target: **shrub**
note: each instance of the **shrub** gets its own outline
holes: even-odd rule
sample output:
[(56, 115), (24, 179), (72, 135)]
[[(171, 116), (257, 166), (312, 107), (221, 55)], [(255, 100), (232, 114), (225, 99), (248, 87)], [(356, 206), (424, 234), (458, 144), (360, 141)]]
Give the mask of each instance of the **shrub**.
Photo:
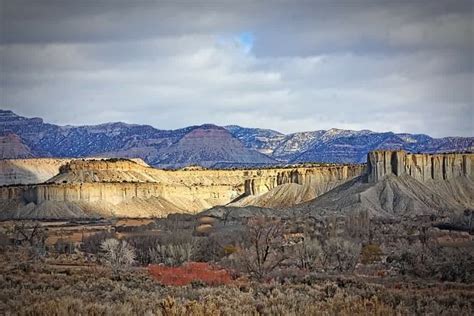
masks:
[(327, 267), (330, 270), (335, 270), (341, 272), (352, 272), (357, 264), (360, 254), (361, 246), (348, 240), (342, 238), (336, 237), (338, 238), (332, 238), (327, 241), (322, 248), (323, 252), (323, 265)]
[(361, 251), (361, 262), (364, 264), (369, 264), (380, 261), (383, 253), (379, 246), (375, 244), (368, 244), (363, 247)]
[(103, 257), (107, 263), (111, 266), (115, 274), (119, 269), (128, 266), (134, 263), (135, 259), (135, 255), (134, 250), (126, 241), (120, 241), (116, 239), (110, 238), (102, 242), (101, 247), (103, 253)]
[(225, 255), (230, 255), (237, 252), (238, 250), (238, 248), (236, 246), (232, 245), (226, 245), (223, 250), (224, 250)]
[(113, 238), (115, 234), (105, 231), (100, 231), (100, 232), (93, 234), (89, 236), (85, 237), (81, 245), (81, 249), (86, 252), (88, 253), (97, 254), (101, 250), (101, 246), (102, 242), (106, 240), (106, 239)]
[(54, 247), (55, 251), (60, 254), (70, 254), (74, 253), (75, 249), (75, 246), (73, 242), (67, 241), (62, 239), (58, 239), (54, 245)]
[(294, 247), (295, 255), (297, 259), (297, 264), (300, 268), (305, 269), (314, 270), (318, 261), (319, 261), (322, 254), (322, 247), (317, 239), (312, 239), (304, 240), (300, 243), (296, 244)]
[(232, 281), (230, 275), (226, 270), (213, 267), (207, 263), (189, 262), (179, 267), (170, 267), (159, 265), (150, 265), (148, 268), (149, 273), (157, 280), (164, 285), (170, 285), (179, 286), (191, 284), (191, 283), (196, 284), (202, 282), (208, 285), (216, 285), (227, 284)]
[(150, 250), (150, 257), (152, 262), (157, 263), (161, 263), (172, 266), (180, 265), (191, 260), (193, 249), (193, 245), (190, 243), (186, 243), (184, 244), (178, 244), (158, 245), (154, 248)]

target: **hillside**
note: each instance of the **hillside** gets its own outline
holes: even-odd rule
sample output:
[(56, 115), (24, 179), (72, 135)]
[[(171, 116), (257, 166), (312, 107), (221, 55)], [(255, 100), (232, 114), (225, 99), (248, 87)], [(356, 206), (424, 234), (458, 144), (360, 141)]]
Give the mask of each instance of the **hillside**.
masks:
[(53, 177), (59, 173), (59, 168), (70, 161), (70, 159), (39, 158), (34, 159), (7, 159), (0, 161), (0, 185), (29, 184), (41, 183)]
[(30, 158), (34, 156), (30, 149), (21, 139), (18, 135), (12, 133), (8, 133), (4, 136), (0, 136), (0, 156), (2, 159), (17, 158)]
[(228, 130), (249, 148), (255, 148), (256, 139), (259, 147), (275, 159), (291, 163), (314, 162), (345, 163), (364, 163), (368, 152), (379, 149), (398, 150), (404, 150), (415, 153), (420, 152), (430, 153), (447, 152), (474, 151), (474, 137), (455, 137), (433, 138), (428, 135), (386, 132), (380, 133), (365, 130), (357, 131), (337, 129), (311, 131), (295, 133), (282, 136), (267, 137), (267, 130), (232, 127)]
[(204, 167), (212, 167), (218, 164), (241, 165), (250, 164), (263, 165), (278, 164), (276, 161), (256, 151), (247, 149), (239, 140), (235, 138), (224, 128), (213, 125), (203, 125), (193, 129), (185, 135), (177, 142), (162, 151), (162, 155), (159, 164), (162, 167), (181, 167), (194, 164), (198, 164)]
[(150, 126), (120, 123), (110, 123), (93, 126), (60, 126), (44, 123), (41, 118), (27, 118), (19, 116), (12, 112), (1, 110), (0, 115), (0, 132), (17, 134), (19, 139), (7, 139), (2, 142), (4, 148), (19, 148), (14, 151), (5, 149), (2, 158), (47, 157), (112, 157), (133, 158), (138, 157), (155, 166), (173, 168), (177, 168), (188, 165), (199, 164), (210, 167), (214, 164), (226, 164), (231, 167), (250, 163), (259, 164), (276, 164), (275, 160), (245, 147), (225, 129), (212, 125), (194, 126), (171, 131), (159, 130)]

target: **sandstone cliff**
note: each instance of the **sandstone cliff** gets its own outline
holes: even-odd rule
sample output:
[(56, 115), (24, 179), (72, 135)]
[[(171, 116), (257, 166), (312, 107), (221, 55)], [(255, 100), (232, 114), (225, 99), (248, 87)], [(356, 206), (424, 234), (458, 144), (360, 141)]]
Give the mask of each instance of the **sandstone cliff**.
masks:
[(271, 170), (263, 177), (250, 178), (245, 181), (245, 194), (241, 199), (230, 204), (233, 206), (245, 206), (249, 205), (272, 208), (283, 208), (311, 200), (349, 180), (362, 174), (365, 170), (365, 166), (361, 165), (343, 165), (327, 166), (323, 165), (318, 168), (298, 168), (291, 170)]
[(474, 188), (473, 175), (471, 167), (474, 154), (460, 153), (436, 154), (409, 154), (403, 151), (376, 151), (368, 154), (368, 174), (354, 179), (341, 185), (312, 201), (291, 208), (293, 212), (313, 213), (317, 215), (332, 214), (345, 214), (361, 212), (366, 212), (371, 216), (410, 216), (422, 214), (430, 214), (445, 215), (474, 208)]
[[(303, 187), (312, 193), (285, 197), (285, 205), (294, 205), (325, 192), (336, 185), (361, 174), (365, 167), (361, 165), (328, 165), (308, 167), (294, 167), (270, 169), (223, 170), (192, 169), (172, 171), (160, 170), (128, 160), (73, 160), (59, 167), (59, 173), (44, 183), (35, 185), (5, 186), (0, 188), (0, 217), (23, 217), (26, 213), (28, 217), (60, 217), (60, 207), (70, 210), (79, 209), (79, 217), (85, 214), (105, 216), (117, 215), (134, 217), (166, 215), (170, 212), (197, 212), (218, 205), (225, 205), (237, 199), (243, 200), (253, 196), (259, 196), (285, 184), (293, 184)], [(252, 204), (250, 199), (242, 206)]]
[(447, 180), (462, 176), (472, 178), (473, 175), (471, 166), (474, 159), (474, 154), (466, 153), (427, 154), (411, 154), (404, 151), (373, 151), (368, 154), (368, 181), (374, 183), (391, 174), (397, 176), (408, 175), (422, 182), (433, 180)]

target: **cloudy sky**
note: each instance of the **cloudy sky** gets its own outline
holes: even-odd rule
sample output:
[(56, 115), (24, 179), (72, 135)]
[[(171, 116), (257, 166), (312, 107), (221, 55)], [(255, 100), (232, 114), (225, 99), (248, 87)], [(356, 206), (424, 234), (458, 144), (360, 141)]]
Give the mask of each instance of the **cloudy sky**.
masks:
[(114, 121), (148, 124), (164, 130), (205, 123), (270, 128), (285, 132), (338, 128), (420, 133), (436, 136), (474, 136), (474, 72), (473, 1), (415, 1), (403, 0), (381, 1), (244, 1), (88, 1), (37, 1), (0, 0), (1, 37), (0, 42), (0, 108), (13, 110), (22, 115), (43, 117), (46, 121), (59, 124), (93, 124)]

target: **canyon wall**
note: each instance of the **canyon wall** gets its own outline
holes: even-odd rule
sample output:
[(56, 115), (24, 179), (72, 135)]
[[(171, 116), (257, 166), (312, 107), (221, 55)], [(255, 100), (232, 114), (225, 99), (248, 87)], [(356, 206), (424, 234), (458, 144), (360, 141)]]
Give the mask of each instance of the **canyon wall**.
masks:
[(251, 175), (251, 177), (245, 180), (245, 195), (259, 195), (269, 191), (280, 185), (292, 183), (302, 185), (309, 185), (314, 184), (322, 186), (328, 183), (333, 182), (346, 181), (362, 174), (365, 170), (365, 165), (338, 165), (334, 166), (321, 166), (317, 168), (312, 167), (306, 168), (303, 167), (291, 169), (270, 169)]
[(388, 175), (394, 175), (399, 176), (404, 175), (408, 175), (422, 182), (433, 180), (447, 180), (462, 176), (469, 178), (473, 178), (473, 171), (471, 167), (474, 159), (474, 154), (470, 153), (456, 153), (434, 154), (413, 154), (402, 151), (389, 151), (381, 150), (368, 153), (368, 181), (373, 184)]

